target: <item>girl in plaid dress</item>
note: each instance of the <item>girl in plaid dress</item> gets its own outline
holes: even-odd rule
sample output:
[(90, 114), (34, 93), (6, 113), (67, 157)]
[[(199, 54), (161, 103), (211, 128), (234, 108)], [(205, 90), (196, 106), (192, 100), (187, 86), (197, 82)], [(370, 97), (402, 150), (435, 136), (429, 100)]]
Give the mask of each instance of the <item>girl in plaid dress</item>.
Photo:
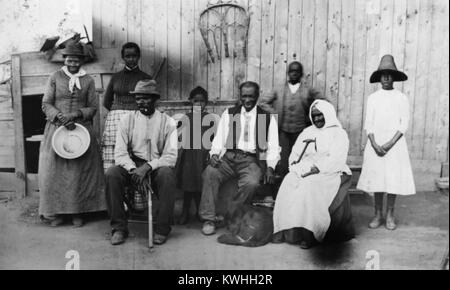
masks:
[(105, 171), (110, 167), (114, 165), (114, 152), (116, 137), (117, 127), (122, 116), (126, 114), (130, 111), (136, 111), (138, 108), (134, 96), (129, 93), (134, 90), (134, 89), (138, 81), (146, 79), (151, 79), (151, 76), (140, 70), (138, 64), (141, 54), (140, 49), (138, 45), (130, 42), (123, 45), (121, 52), (121, 55), (125, 65), (123, 70), (113, 75), (107, 88), (104, 97), (104, 107), (109, 110), (106, 120), (104, 132), (102, 138), (102, 151), (103, 167)]

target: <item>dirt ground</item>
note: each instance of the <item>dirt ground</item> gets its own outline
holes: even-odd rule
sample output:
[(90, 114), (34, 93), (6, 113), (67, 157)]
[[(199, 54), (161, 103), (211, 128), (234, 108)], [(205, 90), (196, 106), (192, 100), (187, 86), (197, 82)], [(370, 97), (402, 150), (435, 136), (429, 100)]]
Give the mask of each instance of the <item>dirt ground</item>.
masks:
[[(213, 269), (255, 269), (260, 270), (283, 269), (305, 270), (310, 269), (365, 269), (368, 263), (376, 261), (370, 250), (378, 252), (380, 269), (438, 269), (448, 245), (449, 215), (449, 200), (448, 193), (428, 192), (409, 197), (400, 197), (397, 202), (398, 230), (391, 232), (382, 227), (373, 231), (367, 228), (367, 224), (373, 213), (371, 196), (365, 195), (352, 195), (352, 207), (357, 234), (356, 238), (346, 243), (332, 246), (321, 246), (308, 250), (303, 250), (296, 246), (284, 244), (271, 244), (258, 248), (250, 248), (222, 245), (216, 242), (217, 234), (208, 238), (200, 233), (201, 223), (195, 222), (187, 226), (174, 226), (171, 236), (165, 245), (156, 247), (152, 250), (147, 249), (147, 224), (132, 224), (130, 228), (131, 234), (126, 243), (120, 246), (111, 246), (109, 242), (109, 222), (105, 213), (92, 216), (84, 227), (75, 229), (68, 225), (57, 228), (52, 228), (40, 222), (37, 213), (38, 198), (28, 198), (24, 200), (0, 201), (0, 269), (65, 269), (68, 259), (65, 254), (70, 250), (78, 250), (81, 269), (175, 269), (179, 270), (198, 269), (208, 270)], [(177, 202), (176, 214), (181, 205)]]

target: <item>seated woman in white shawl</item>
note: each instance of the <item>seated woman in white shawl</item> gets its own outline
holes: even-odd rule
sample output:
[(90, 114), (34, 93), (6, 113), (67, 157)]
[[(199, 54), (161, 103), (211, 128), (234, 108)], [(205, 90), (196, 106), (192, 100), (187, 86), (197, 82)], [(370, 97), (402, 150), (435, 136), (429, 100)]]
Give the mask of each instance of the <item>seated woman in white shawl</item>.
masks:
[[(318, 100), (312, 104), (310, 111), (310, 118), (313, 125), (305, 129), (298, 138), (289, 157), (289, 173), (281, 184), (276, 200), (274, 211), (274, 242), (293, 242), (283, 238), (288, 233), (294, 231), (300, 238), (295, 241), (300, 243), (301, 248), (309, 248), (318, 242), (323, 241), (331, 222), (329, 208), (337, 194), (341, 183), (341, 174), (345, 173), (351, 176), (351, 172), (346, 163), (349, 146), (348, 136), (338, 120), (333, 105), (326, 101)], [(299, 163), (298, 160), (304, 150), (304, 155)], [(315, 140), (307, 146), (307, 140)]]

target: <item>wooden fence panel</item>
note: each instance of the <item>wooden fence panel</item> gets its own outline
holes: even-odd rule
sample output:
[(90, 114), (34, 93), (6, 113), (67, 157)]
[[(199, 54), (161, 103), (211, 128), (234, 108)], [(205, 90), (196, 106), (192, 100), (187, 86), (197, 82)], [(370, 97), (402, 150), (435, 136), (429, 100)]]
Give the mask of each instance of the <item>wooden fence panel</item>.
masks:
[[(323, 92), (335, 105), (340, 119), (347, 130), (351, 141), (350, 155), (361, 156), (366, 139), (363, 127), (367, 97), (380, 87), (376, 84), (369, 84), (369, 77), (378, 66), (381, 56), (388, 53), (394, 55), (397, 67), (409, 76), (409, 81), (394, 85), (409, 97), (411, 115), (410, 128), (406, 136), (411, 155), (415, 159), (448, 161), (448, 2), (441, 0), (370, 0), (366, 1), (350, 0), (328, 0), (274, 1), (238, 0), (237, 2), (248, 10), (251, 16), (248, 38), (248, 58), (232, 57), (210, 62), (199, 29), (198, 21), (201, 12), (211, 3), (207, 0), (161, 0), (143, 1), (123, 0), (105, 1), (93, 1), (93, 24), (94, 42), (97, 47), (120, 47), (125, 41), (136, 40), (143, 46), (142, 67), (151, 72), (164, 56), (169, 60), (163, 68), (159, 81), (161, 90), (166, 100), (185, 100), (191, 88), (200, 85), (208, 89), (212, 100), (232, 100), (238, 97), (237, 85), (245, 79), (260, 82), (263, 95), (273, 89), (274, 85), (283, 83), (286, 77), (286, 65), (293, 60), (299, 60), (305, 67), (305, 83), (312, 85)], [(230, 42), (230, 51), (237, 47), (241, 40), (237, 38)], [(218, 39), (218, 45), (223, 52), (223, 43), (221, 35)]]

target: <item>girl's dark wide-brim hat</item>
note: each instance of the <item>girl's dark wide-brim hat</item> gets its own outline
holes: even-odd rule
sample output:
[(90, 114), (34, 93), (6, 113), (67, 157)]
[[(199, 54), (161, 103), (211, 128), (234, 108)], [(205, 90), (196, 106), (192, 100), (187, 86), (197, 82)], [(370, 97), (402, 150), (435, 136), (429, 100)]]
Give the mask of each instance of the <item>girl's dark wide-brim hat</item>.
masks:
[(370, 83), (375, 83), (380, 82), (381, 75), (385, 72), (389, 72), (392, 76), (394, 82), (399, 82), (406, 81), (408, 78), (406, 74), (398, 70), (395, 63), (394, 58), (392, 55), (386, 55), (382, 57), (378, 70), (373, 73), (370, 78)]
[(62, 53), (63, 57), (65, 58), (68, 56), (78, 56), (83, 58), (87, 56), (84, 52), (82, 45), (79, 42), (78, 44), (74, 44), (66, 46), (63, 50)]

